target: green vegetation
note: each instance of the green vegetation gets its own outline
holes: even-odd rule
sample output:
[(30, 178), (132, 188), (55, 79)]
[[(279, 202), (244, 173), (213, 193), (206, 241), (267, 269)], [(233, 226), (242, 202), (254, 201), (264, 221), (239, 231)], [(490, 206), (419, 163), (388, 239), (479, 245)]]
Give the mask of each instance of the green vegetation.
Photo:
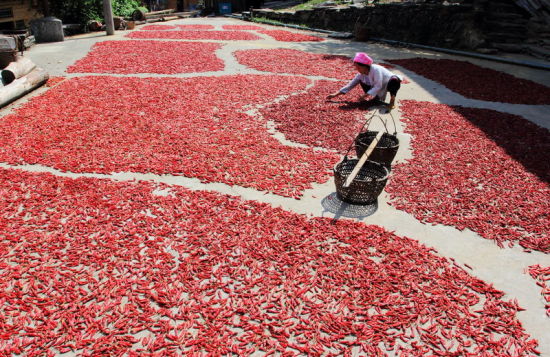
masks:
[[(91, 20), (97, 20), (101, 21), (103, 18), (103, 11), (102, 0), (50, 0), (49, 5), (51, 14), (61, 19), (65, 23), (74, 23), (85, 24)], [(135, 9), (137, 9), (141, 4), (139, 0), (112, 0), (113, 12), (115, 16), (129, 17)]]
[[(310, 0), (308, 1), (307, 1), (289, 8), (283, 9), (279, 9), (276, 11), (292, 11), (305, 10), (312, 9), (314, 6), (319, 5), (327, 1), (328, 0)], [(343, 0), (333, 0), (333, 2), (337, 5), (349, 3), (349, 1)]]
[(252, 22), (262, 23), (278, 25), (284, 25), (284, 23), (282, 22), (266, 18), (267, 17), (254, 17), (250, 20), (252, 20)]
[[(277, 25), (281, 26), (288, 25), (287, 23), (282, 22), (275, 20), (269, 19), (265, 17), (254, 17), (250, 20), (253, 22), (268, 24)], [(290, 24), (293, 25), (299, 26), (301, 27), (308, 28), (310, 27), (304, 24)]]

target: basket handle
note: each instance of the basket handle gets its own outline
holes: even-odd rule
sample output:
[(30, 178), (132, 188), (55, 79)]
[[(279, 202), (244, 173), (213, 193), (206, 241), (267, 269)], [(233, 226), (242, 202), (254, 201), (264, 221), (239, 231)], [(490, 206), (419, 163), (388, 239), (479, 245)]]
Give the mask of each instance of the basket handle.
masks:
[(349, 187), (349, 186), (353, 181), (376, 146), (378, 142), (381, 138), (384, 132), (380, 131), (379, 131), (376, 136), (367, 149), (363, 154), (358, 162), (350, 174), (347, 178), (343, 186), (344, 187)]
[(391, 110), (389, 113), (393, 123), (394, 127), (394, 131), (393, 135), (396, 136), (397, 134), (397, 129), (395, 119), (392, 113), (391, 114)]
[[(386, 133), (390, 133), (387, 126), (387, 120), (385, 120), (379, 115), (374, 115), (370, 118), (378, 117), (384, 126)], [(393, 123), (394, 129), (393, 135), (395, 136), (397, 133), (397, 129), (395, 119), (393, 116), (393, 115), (390, 111), (389, 113)], [(368, 130), (368, 127), (367, 128)]]
[[(361, 133), (365, 128), (367, 131), (370, 124), (371, 121), (375, 115), (373, 111), (373, 114), (369, 117), (367, 118), (365, 122), (359, 130), (359, 133)], [(348, 155), (355, 143), (355, 137), (352, 141), (352, 142), (348, 148), (344, 156), (346, 159)]]

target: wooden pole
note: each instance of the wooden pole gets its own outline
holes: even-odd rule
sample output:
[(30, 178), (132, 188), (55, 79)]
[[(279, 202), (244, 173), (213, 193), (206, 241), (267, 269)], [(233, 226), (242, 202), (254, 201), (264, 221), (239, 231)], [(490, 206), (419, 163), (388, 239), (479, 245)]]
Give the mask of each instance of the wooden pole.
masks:
[(378, 142), (382, 136), (384, 132), (383, 131), (379, 131), (377, 135), (373, 141), (369, 146), (356, 165), (350, 174), (347, 178), (346, 182), (344, 183), (343, 187), (349, 187), (349, 186), (353, 181), (356, 176), (376, 146)]
[(103, 0), (103, 8), (104, 16), (106, 27), (106, 32), (108, 36), (110, 35), (114, 35), (115, 31), (114, 27), (113, 14), (111, 0)]
[(8, 104), (38, 87), (45, 83), (49, 77), (48, 73), (44, 69), (36, 68), (28, 74), (14, 81), (8, 85), (0, 88), (0, 108)]
[(31, 60), (25, 57), (19, 56), (16, 61), (12, 62), (5, 68), (0, 72), (3, 84), (7, 85), (11, 83), (15, 80), (27, 74), (33, 70), (36, 66)]

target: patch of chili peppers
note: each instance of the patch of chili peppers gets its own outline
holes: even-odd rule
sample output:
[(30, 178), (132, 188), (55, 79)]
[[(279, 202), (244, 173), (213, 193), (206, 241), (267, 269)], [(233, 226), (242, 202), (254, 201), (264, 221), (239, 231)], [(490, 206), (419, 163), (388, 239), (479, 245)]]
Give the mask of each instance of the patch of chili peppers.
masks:
[(504, 301), (502, 293), (417, 242), (375, 227), (348, 220), (331, 224), (331, 219), (307, 217), (263, 204), (205, 191), (195, 191), (147, 182), (118, 182), (88, 178), (74, 179), (0, 168), (0, 317), (0, 351), (5, 354), (54, 356), (67, 352), (84, 356), (138, 354), (162, 355), (275, 353), (285, 355), (383, 355), (387, 353), (412, 356), (439, 355), (493, 356), (498, 355), (536, 355), (537, 342), (528, 336), (514, 314), (521, 309), (515, 301)]
[(224, 25), (221, 27), (225, 30), (265, 30), (265, 28), (259, 26), (251, 25)]
[(214, 54), (222, 45), (215, 43), (188, 43), (168, 41), (135, 41), (107, 41), (96, 43), (88, 54), (66, 70), (70, 73), (116, 73), (121, 74), (144, 73), (170, 74), (200, 72), (224, 70), (224, 62)]
[(50, 76), (45, 85), (48, 87), (53, 87), (60, 83), (64, 80), (66, 79), (66, 77), (60, 76), (52, 76), (51, 78)]
[(238, 61), (242, 64), (257, 70), (275, 73), (283, 73), (298, 74), (350, 80), (353, 78), (356, 73), (350, 59), (346, 56), (310, 53), (291, 49), (258, 49), (256, 50), (250, 50), (236, 51), (234, 54)]
[(402, 59), (384, 60), (403, 67), (441, 84), (453, 91), (467, 98), (495, 102), (501, 102), (517, 104), (544, 105), (550, 104), (550, 88), (532, 81), (516, 77), (510, 74), (478, 66), (469, 62), (446, 59), (413, 58), (411, 59)]
[(147, 25), (140, 28), (138, 29), (141, 31), (154, 31), (169, 30), (173, 30), (177, 29), (177, 27), (173, 25), (165, 25), (159, 24), (161, 25), (156, 24), (158, 25)]
[(282, 30), (267, 30), (259, 30), (258, 32), (269, 36), (273, 38), (277, 41), (284, 42), (320, 42), (325, 40), (321, 37), (308, 35)]
[(543, 267), (539, 265), (533, 265), (528, 268), (528, 271), (532, 278), (535, 279), (537, 285), (541, 287), (541, 293), (545, 302), (546, 313), (550, 318), (550, 267)]
[(362, 91), (353, 90), (345, 97), (340, 97), (332, 102), (326, 101), (325, 97), (341, 88), (346, 83), (320, 80), (304, 94), (294, 95), (285, 100), (268, 106), (261, 110), (262, 115), (266, 119), (275, 121), (277, 130), (283, 133), (288, 140), (305, 144), (312, 147), (321, 147), (344, 152), (354, 140), (365, 120), (365, 116), (368, 112), (369, 107), (363, 102), (358, 102), (357, 97)]
[(205, 24), (185, 24), (181, 25), (147, 25), (143, 27), (142, 26), (139, 30), (153, 31), (166, 30), (178, 30), (176, 29), (185, 30), (207, 30), (214, 29), (214, 26)]
[(214, 26), (213, 25), (203, 24), (178, 24), (180, 25), (176, 25), (176, 27), (182, 30), (209, 30), (214, 29)]
[(191, 30), (187, 31), (137, 31), (131, 32), (124, 37), (127, 37), (137, 39), (171, 39), (194, 40), (221, 40), (225, 41), (238, 40), (259, 40), (260, 37), (250, 32), (242, 31), (216, 31)]
[(197, 178), (204, 182), (220, 182), (248, 187), (296, 198), (314, 182), (326, 182), (330, 177), (330, 169), (338, 159), (335, 154), (283, 145), (266, 131), (265, 121), (243, 113), (247, 108), (305, 88), (309, 81), (303, 77), (248, 75), (202, 77), (185, 79), (161, 78), (80, 77), (67, 80), (43, 94), (34, 98), (0, 122), (0, 161), (15, 164), (43, 164), (63, 171), (107, 173), (126, 171), (147, 173), (180, 175)]
[(395, 165), (387, 190), (391, 197), (391, 204), (412, 214), (423, 222), (435, 223), (453, 226), (461, 230), (467, 228), (485, 238), (494, 240), (500, 245), (518, 243), (527, 250), (536, 250), (546, 253), (550, 253), (550, 222), (548, 218), (550, 189), (547, 184), (550, 180), (550, 132), (518, 116), (486, 109), (478, 109), (406, 100), (400, 104), (407, 133), (412, 135), (413, 160)]

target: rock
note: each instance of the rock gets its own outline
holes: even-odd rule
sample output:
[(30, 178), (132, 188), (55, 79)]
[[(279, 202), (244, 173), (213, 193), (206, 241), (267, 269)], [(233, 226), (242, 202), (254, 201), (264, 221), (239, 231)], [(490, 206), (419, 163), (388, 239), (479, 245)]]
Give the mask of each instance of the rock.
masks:
[(98, 21), (93, 20), (88, 23), (88, 27), (89, 31), (100, 31), (102, 27), (102, 23)]
[(494, 48), (477, 48), (475, 51), (481, 54), (485, 54), (490, 55), (497, 54), (498, 52), (498, 50)]

